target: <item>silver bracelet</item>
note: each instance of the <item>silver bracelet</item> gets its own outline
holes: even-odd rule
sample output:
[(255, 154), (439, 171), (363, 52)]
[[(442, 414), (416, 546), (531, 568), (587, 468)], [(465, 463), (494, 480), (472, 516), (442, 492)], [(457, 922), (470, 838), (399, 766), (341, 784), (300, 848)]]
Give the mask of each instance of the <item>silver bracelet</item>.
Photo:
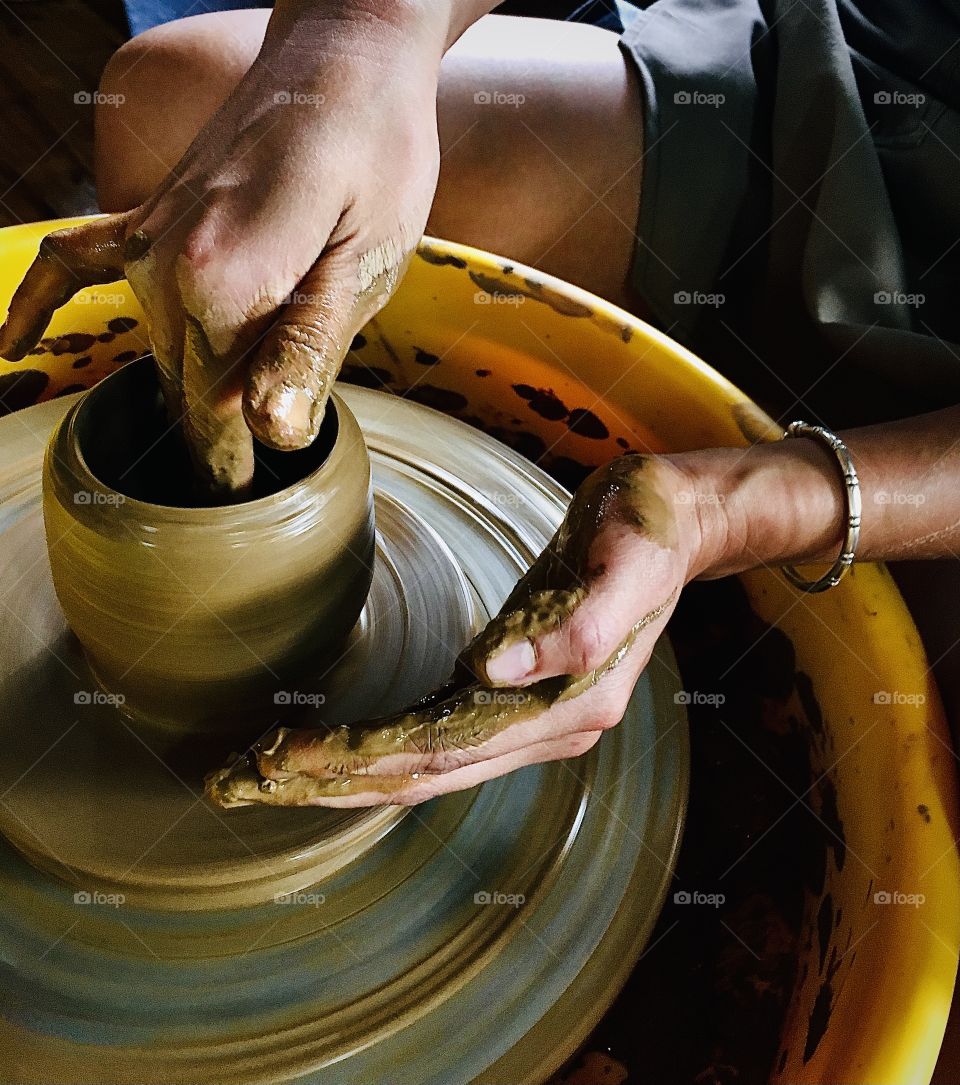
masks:
[(783, 439), (794, 437), (806, 437), (819, 441), (832, 451), (839, 463), (845, 488), (846, 504), (846, 530), (841, 552), (828, 572), (815, 581), (806, 580), (791, 566), (782, 567), (782, 573), (793, 586), (806, 593), (818, 593), (836, 586), (854, 561), (860, 535), (862, 502), (859, 479), (848, 449), (838, 436), (822, 426), (812, 425), (802, 421), (793, 421), (783, 434)]

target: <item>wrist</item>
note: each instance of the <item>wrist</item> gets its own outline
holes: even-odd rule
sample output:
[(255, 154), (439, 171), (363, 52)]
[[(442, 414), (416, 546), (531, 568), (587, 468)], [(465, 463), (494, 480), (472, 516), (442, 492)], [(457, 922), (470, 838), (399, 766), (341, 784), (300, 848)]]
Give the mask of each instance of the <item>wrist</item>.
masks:
[(670, 457), (685, 475), (691, 505), (696, 515), (700, 543), (692, 561), (691, 578), (713, 578), (760, 566), (834, 559), (842, 541), (845, 502), (842, 482), (835, 459), (816, 442), (802, 438), (739, 449), (704, 450)]

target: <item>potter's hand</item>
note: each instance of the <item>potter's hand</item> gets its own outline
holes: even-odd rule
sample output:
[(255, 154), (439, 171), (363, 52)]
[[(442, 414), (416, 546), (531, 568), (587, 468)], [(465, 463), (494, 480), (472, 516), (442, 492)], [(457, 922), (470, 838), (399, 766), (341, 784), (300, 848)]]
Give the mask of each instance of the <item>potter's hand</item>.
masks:
[(35, 345), (55, 309), (82, 287), (127, 277), (144, 308), (169, 410), (183, 425), (200, 477), (212, 491), (242, 491), (253, 475), (253, 434), (271, 447), (302, 448), (317, 435), (330, 389), (355, 332), (388, 301), (422, 232), (435, 189), (439, 159), (436, 114), (437, 69), (444, 50), (489, 4), (457, 0), (279, 0), (257, 60), (160, 189), (139, 208), (49, 236), (19, 289), (0, 334), (0, 355), (18, 361)]
[[(616, 724), (684, 585), (694, 577), (711, 578), (759, 566), (801, 561), (832, 561), (838, 552), (844, 521), (843, 487), (835, 458), (818, 442), (801, 439), (737, 449), (713, 449), (673, 456), (625, 456), (597, 471), (581, 486), (557, 535), (515, 589), (499, 614), (464, 652), (455, 684), (404, 713), (351, 728), (276, 730), (238, 762), (207, 777), (207, 796), (222, 807), (249, 804), (356, 806), (384, 803), (409, 804), (473, 785), (528, 764), (580, 754), (592, 746), (604, 730)], [(864, 560), (955, 557), (960, 540), (960, 406), (902, 422), (842, 433), (860, 474), (864, 513), (858, 556)]]
[(703, 528), (687, 475), (665, 458), (627, 456), (595, 472), (580, 488), (557, 535), (516, 587), (499, 614), (462, 654), (456, 686), (401, 714), (350, 728), (275, 731), (238, 763), (208, 777), (207, 796), (223, 807), (261, 801), (281, 805), (361, 806), (380, 803), (411, 804), (493, 778), (524, 765), (582, 754), (621, 719), (638, 677), (675, 606), (681, 586), (702, 570)]

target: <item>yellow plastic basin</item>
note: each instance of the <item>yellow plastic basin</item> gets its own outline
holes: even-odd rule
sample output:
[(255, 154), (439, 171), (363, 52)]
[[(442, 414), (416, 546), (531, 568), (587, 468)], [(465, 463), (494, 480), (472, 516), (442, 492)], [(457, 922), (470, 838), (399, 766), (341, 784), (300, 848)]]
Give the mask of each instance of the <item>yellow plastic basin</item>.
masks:
[[(801, 964), (781, 1043), (777, 1080), (785, 1085), (914, 1085), (929, 1082), (947, 1021), (960, 947), (960, 865), (956, 843), (956, 796), (950, 740), (917, 631), (886, 569), (860, 564), (839, 589), (816, 597), (799, 596), (770, 571), (742, 577), (755, 612), (789, 636), (823, 721), (808, 731), (814, 776), (806, 800), (844, 847), (829, 848), (823, 896), (807, 904)], [(630, 448), (655, 451), (743, 445), (770, 422), (737, 388), (656, 329), (577, 288), (464, 246), (426, 240), (393, 301), (356, 342), (344, 372), (350, 379), (399, 391), (499, 432), (523, 431), (549, 465), (572, 482), (585, 469)], [(15, 365), (0, 361), (0, 401), (10, 409), (89, 385), (148, 346), (141, 310), (125, 283), (86, 290), (56, 314), (42, 349)], [(0, 294), (5, 305), (46, 232), (70, 222), (15, 227), (0, 231)], [(836, 793), (836, 811), (817, 807), (826, 793)]]

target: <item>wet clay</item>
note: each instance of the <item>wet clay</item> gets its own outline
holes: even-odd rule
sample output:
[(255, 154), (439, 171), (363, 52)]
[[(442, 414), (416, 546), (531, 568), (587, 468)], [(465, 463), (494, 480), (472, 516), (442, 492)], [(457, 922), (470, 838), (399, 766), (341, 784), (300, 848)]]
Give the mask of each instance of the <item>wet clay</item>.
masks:
[[(287, 450), (303, 448), (315, 439), (322, 424), (330, 392), (353, 337), (388, 302), (416, 251), (416, 240), (402, 233), (359, 254), (355, 267), (342, 281), (328, 281), (321, 266), (304, 278), (306, 300), (281, 301), (276, 312), (252, 313), (239, 332), (215, 299), (207, 296), (177, 262), (175, 277), (152, 237), (140, 228), (125, 238), (130, 215), (115, 215), (48, 235), (13, 299), (7, 320), (0, 331), (0, 355), (18, 361), (35, 347), (54, 312), (82, 287), (119, 280), (125, 275), (143, 307), (170, 425), (182, 429), (198, 479), (219, 501), (233, 501), (247, 498), (255, 470), (253, 432), (270, 447)], [(258, 317), (275, 319), (255, 354), (250, 382), (243, 352), (258, 329)], [(88, 349), (95, 339), (87, 334), (82, 350)]]
[(116, 371), (71, 408), (53, 437), (43, 473), (44, 518), (53, 580), (62, 608), (101, 686), (131, 718), (182, 729), (243, 729), (243, 720), (262, 712), (305, 663), (334, 651), (355, 623), (370, 584), (374, 533), (369, 462), (357, 423), (342, 401), (334, 402), (327, 442), (300, 453), (262, 456), (256, 498), (234, 505), (205, 507), (198, 502), (189, 461), (168, 429), (152, 441), (158, 394), (151, 360), (146, 358)]
[(486, 660), (523, 639), (531, 640), (559, 629), (586, 598), (592, 578), (602, 571), (592, 566), (589, 553), (603, 525), (622, 523), (672, 549), (678, 542), (674, 511), (667, 503), (657, 485), (655, 459), (635, 454), (622, 456), (589, 476), (575, 494), (565, 518), (555, 537), (509, 596), (496, 620), (487, 627), (464, 652), (465, 661), (475, 674), (486, 678)]
[(597, 573), (589, 567), (589, 552), (601, 526), (614, 522), (626, 523), (669, 546), (677, 545), (674, 517), (656, 484), (651, 459), (628, 455), (595, 473), (574, 499), (554, 539), (514, 589), (499, 614), (463, 653), (460, 668), (450, 687), (396, 715), (351, 728), (303, 730), (278, 729), (266, 738), (247, 756), (208, 776), (205, 795), (217, 805), (227, 807), (258, 803), (296, 805), (324, 798), (377, 791), (388, 794), (408, 784), (411, 776), (371, 776), (368, 770), (383, 758), (401, 753), (421, 755), (423, 772), (432, 771), (434, 752), (474, 748), (514, 725), (533, 718), (593, 687), (625, 657), (639, 632), (662, 616), (673, 602), (673, 595), (642, 617), (605, 663), (587, 674), (560, 676), (534, 683), (507, 696), (495, 686), (471, 679), (484, 673), (484, 662), (493, 654), (524, 638), (535, 638), (560, 627), (588, 595), (590, 579)]
[[(665, 613), (672, 598), (645, 615), (602, 666), (581, 676), (560, 676), (532, 684), (507, 699), (500, 690), (473, 683), (442, 699), (430, 698), (406, 712), (358, 727), (342, 726), (334, 730), (293, 730), (281, 727), (264, 739), (251, 753), (206, 777), (205, 796), (217, 805), (226, 808), (260, 803), (281, 806), (299, 806), (317, 799), (371, 792), (386, 794), (399, 791), (419, 774), (383, 776), (366, 773), (367, 766), (391, 754), (414, 753), (423, 756), (423, 772), (429, 772), (432, 752), (475, 747), (516, 724), (529, 720), (595, 686), (625, 658), (640, 631)], [(291, 766), (307, 762), (329, 764), (330, 778), (315, 778)]]

